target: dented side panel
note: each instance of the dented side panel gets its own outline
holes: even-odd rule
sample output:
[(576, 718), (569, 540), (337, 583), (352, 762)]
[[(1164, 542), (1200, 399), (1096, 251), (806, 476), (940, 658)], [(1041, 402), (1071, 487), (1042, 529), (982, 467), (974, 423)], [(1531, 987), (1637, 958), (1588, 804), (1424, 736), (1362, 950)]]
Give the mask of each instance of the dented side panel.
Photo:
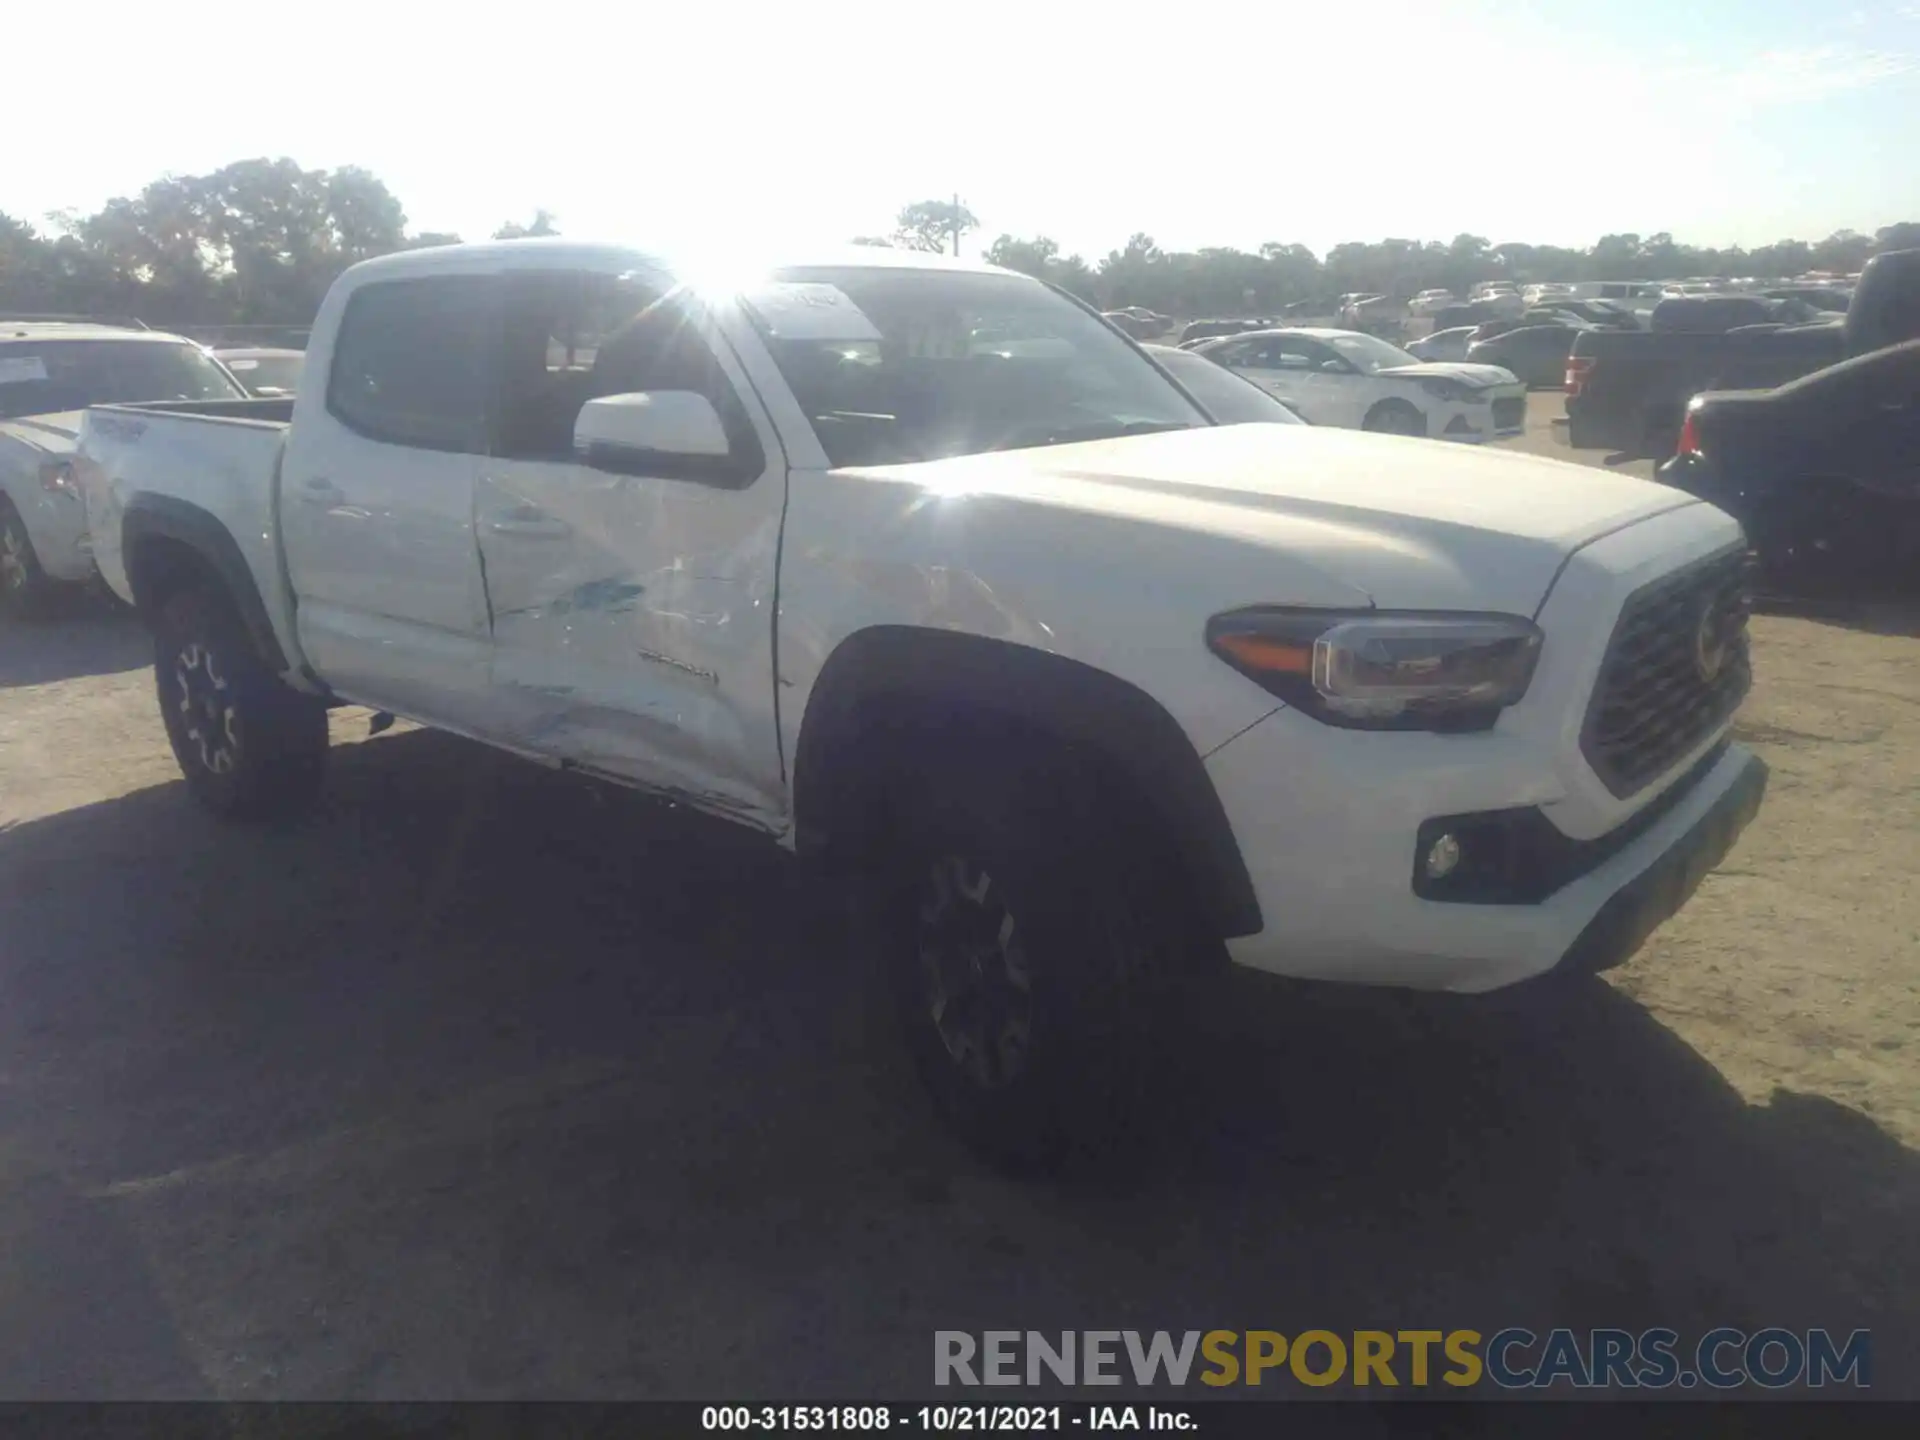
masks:
[(573, 461), (488, 459), (475, 494), (476, 523), (493, 635), (489, 705), (499, 738), (589, 771), (674, 795), (693, 805), (776, 832), (783, 829), (788, 809), (774, 696), (774, 594), (786, 480), (779, 442), (728, 352), (722, 359), (761, 433), (768, 468), (742, 489), (604, 471)]

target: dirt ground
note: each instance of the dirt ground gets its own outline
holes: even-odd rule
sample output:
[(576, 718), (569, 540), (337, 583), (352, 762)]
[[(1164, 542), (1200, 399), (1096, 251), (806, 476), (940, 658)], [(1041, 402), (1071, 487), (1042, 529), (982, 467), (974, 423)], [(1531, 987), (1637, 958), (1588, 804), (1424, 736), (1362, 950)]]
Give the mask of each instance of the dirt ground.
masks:
[[(1758, 684), (1739, 727), (1774, 767), (1768, 805), (1722, 868), (1633, 963), (1566, 1006), (1515, 993), (1472, 1000), (1325, 989), (1237, 974), (1171, 1056), (1168, 1081), (1112, 1163), (1058, 1182), (1019, 1185), (990, 1175), (933, 1125), (826, 894), (778, 852), (693, 816), (564, 781), (460, 741), (404, 728), (369, 742), (361, 711), (336, 715), (334, 769), (322, 813), (285, 831), (222, 829), (190, 806), (160, 735), (143, 637), (126, 617), (84, 610), (46, 626), (0, 628), (0, 1397), (904, 1397), (929, 1393), (934, 1329), (1670, 1326), (1691, 1337), (1714, 1325), (1871, 1328), (1877, 1393), (1920, 1395), (1920, 704), (1920, 642), (1901, 616), (1756, 620)], [(1526, 448), (1570, 458), (1551, 423), (1559, 397), (1536, 395)]]

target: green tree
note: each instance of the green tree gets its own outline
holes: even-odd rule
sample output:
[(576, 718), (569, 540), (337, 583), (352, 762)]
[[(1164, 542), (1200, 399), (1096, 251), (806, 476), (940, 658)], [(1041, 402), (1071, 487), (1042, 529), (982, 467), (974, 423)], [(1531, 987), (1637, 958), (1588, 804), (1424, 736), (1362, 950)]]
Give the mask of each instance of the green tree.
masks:
[(494, 232), (492, 238), (498, 240), (557, 236), (556, 216), (547, 209), (536, 209), (531, 223), (523, 225), (517, 222), (507, 222)]
[(1882, 228), (1875, 233), (1874, 248), (1876, 253), (1897, 250), (1920, 248), (1920, 222), (1900, 222)]
[(1046, 236), (1024, 241), (1003, 233), (988, 247), (983, 257), (989, 263), (1031, 275), (1057, 285), (1089, 301), (1096, 300), (1098, 289), (1092, 268), (1078, 255), (1062, 257), (1056, 242)]
[(931, 252), (942, 252), (950, 249), (958, 255), (960, 238), (978, 228), (978, 220), (966, 206), (953, 201), (923, 200), (903, 207), (897, 214), (894, 243), (902, 248)]

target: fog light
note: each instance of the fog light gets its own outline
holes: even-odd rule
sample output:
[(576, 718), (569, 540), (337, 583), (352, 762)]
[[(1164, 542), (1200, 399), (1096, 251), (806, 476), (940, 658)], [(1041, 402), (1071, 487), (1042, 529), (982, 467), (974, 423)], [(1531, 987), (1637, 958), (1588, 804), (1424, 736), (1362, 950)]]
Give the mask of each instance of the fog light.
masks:
[(1425, 859), (1424, 866), (1427, 877), (1434, 880), (1444, 879), (1456, 869), (1462, 857), (1462, 847), (1453, 834), (1442, 834), (1428, 849)]

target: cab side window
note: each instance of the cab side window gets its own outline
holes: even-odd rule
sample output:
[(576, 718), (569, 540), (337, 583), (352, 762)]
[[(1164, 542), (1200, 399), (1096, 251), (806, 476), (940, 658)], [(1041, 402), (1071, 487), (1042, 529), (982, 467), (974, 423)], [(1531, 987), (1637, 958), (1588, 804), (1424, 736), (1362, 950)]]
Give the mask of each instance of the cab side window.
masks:
[(488, 432), (495, 282), (484, 276), (440, 276), (365, 285), (353, 294), (340, 323), (327, 382), (327, 410), (350, 429), (370, 439), (403, 446), (460, 453), (485, 453)]
[(500, 361), (493, 453), (501, 458), (575, 461), (574, 429), (581, 407), (591, 399), (649, 391), (690, 391), (706, 396), (720, 416), (735, 456), (745, 460), (762, 454), (744, 407), (683, 299), (619, 276), (582, 272), (521, 272), (505, 276), (499, 341)]

